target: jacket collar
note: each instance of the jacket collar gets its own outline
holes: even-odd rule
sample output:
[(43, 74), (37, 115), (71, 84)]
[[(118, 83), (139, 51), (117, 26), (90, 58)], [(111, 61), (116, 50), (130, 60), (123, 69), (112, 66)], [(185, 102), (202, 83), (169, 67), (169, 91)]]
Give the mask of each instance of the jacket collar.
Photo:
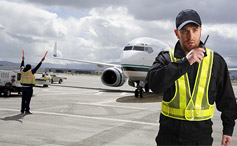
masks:
[[(178, 40), (175, 46), (174, 57), (177, 58), (182, 58), (186, 56), (183, 50), (182, 49), (179, 41)], [(203, 42), (201, 40), (200, 42), (200, 46), (202, 47), (203, 46)], [(204, 56), (206, 56), (206, 52), (205, 51)], [(203, 48), (206, 50), (205, 45)]]

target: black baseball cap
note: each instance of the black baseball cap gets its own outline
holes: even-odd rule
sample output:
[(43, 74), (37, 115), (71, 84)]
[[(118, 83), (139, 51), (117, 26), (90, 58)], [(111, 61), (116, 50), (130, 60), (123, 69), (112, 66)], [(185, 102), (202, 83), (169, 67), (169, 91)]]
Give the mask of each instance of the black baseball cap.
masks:
[(191, 9), (185, 9), (187, 10), (183, 10), (177, 15), (176, 20), (176, 26), (177, 30), (178, 30), (182, 29), (185, 25), (189, 23), (193, 23), (201, 27), (201, 20), (199, 15), (195, 10)]

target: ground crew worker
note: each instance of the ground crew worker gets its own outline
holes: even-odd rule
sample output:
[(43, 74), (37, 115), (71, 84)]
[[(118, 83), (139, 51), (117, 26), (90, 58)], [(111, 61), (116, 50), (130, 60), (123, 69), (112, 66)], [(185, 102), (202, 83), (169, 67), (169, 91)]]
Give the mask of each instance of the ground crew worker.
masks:
[(229, 77), (228, 69), (225, 61), (219, 54), (209, 49), (205, 48), (204, 44), (200, 40), (202, 28), (201, 27), (201, 20), (199, 14), (195, 11), (191, 9), (180, 11), (176, 18), (176, 26), (175, 33), (178, 40), (173, 50), (160, 52), (148, 73), (147, 78), (150, 87), (153, 92), (158, 94), (163, 93), (163, 100), (161, 104), (160, 124), (158, 134), (156, 138), (157, 145), (207, 145), (211, 146), (213, 142), (212, 133), (212, 123), (211, 119), (213, 116), (215, 107), (213, 102), (215, 102), (218, 110), (221, 111), (221, 118), (223, 122), (223, 130), (222, 145), (228, 146), (232, 140), (232, 134), (234, 129), (235, 121), (237, 117), (237, 106), (235, 97)]
[(20, 82), (22, 86), (22, 96), (21, 111), (22, 115), (25, 111), (25, 114), (33, 114), (30, 111), (30, 104), (31, 98), (33, 94), (33, 87), (35, 84), (35, 77), (34, 75), (38, 69), (39, 69), (42, 63), (45, 59), (45, 57), (43, 57), (38, 65), (33, 69), (31, 69), (31, 65), (29, 64), (26, 65), (26, 67), (24, 67), (24, 56), (22, 57), (21, 68), (21, 78)]

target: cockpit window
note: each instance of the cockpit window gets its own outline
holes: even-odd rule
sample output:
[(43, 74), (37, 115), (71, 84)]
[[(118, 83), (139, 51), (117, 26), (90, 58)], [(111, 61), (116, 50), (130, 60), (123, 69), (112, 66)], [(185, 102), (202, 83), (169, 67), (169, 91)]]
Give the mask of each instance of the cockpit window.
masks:
[(142, 51), (144, 51), (144, 47), (138, 46), (134, 46), (133, 50)]
[(153, 51), (152, 47), (145, 47), (145, 51), (149, 53), (147, 54), (151, 54)]
[(124, 49), (124, 51), (131, 50), (132, 50), (132, 46), (126, 46)]
[(151, 54), (153, 51), (152, 47), (148, 47), (138, 46), (126, 46), (124, 49), (124, 51), (134, 50), (137, 51), (144, 51), (149, 53), (147, 54)]

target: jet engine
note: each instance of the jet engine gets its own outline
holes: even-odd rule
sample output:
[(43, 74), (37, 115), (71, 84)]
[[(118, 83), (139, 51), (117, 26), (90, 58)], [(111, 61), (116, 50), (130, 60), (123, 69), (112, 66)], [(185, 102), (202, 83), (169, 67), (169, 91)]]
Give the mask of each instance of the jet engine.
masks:
[(123, 85), (124, 84), (126, 80), (126, 76), (125, 76), (120, 68), (112, 67), (114, 68), (108, 68), (103, 71), (101, 78), (102, 83), (107, 86), (115, 87), (119, 87)]

